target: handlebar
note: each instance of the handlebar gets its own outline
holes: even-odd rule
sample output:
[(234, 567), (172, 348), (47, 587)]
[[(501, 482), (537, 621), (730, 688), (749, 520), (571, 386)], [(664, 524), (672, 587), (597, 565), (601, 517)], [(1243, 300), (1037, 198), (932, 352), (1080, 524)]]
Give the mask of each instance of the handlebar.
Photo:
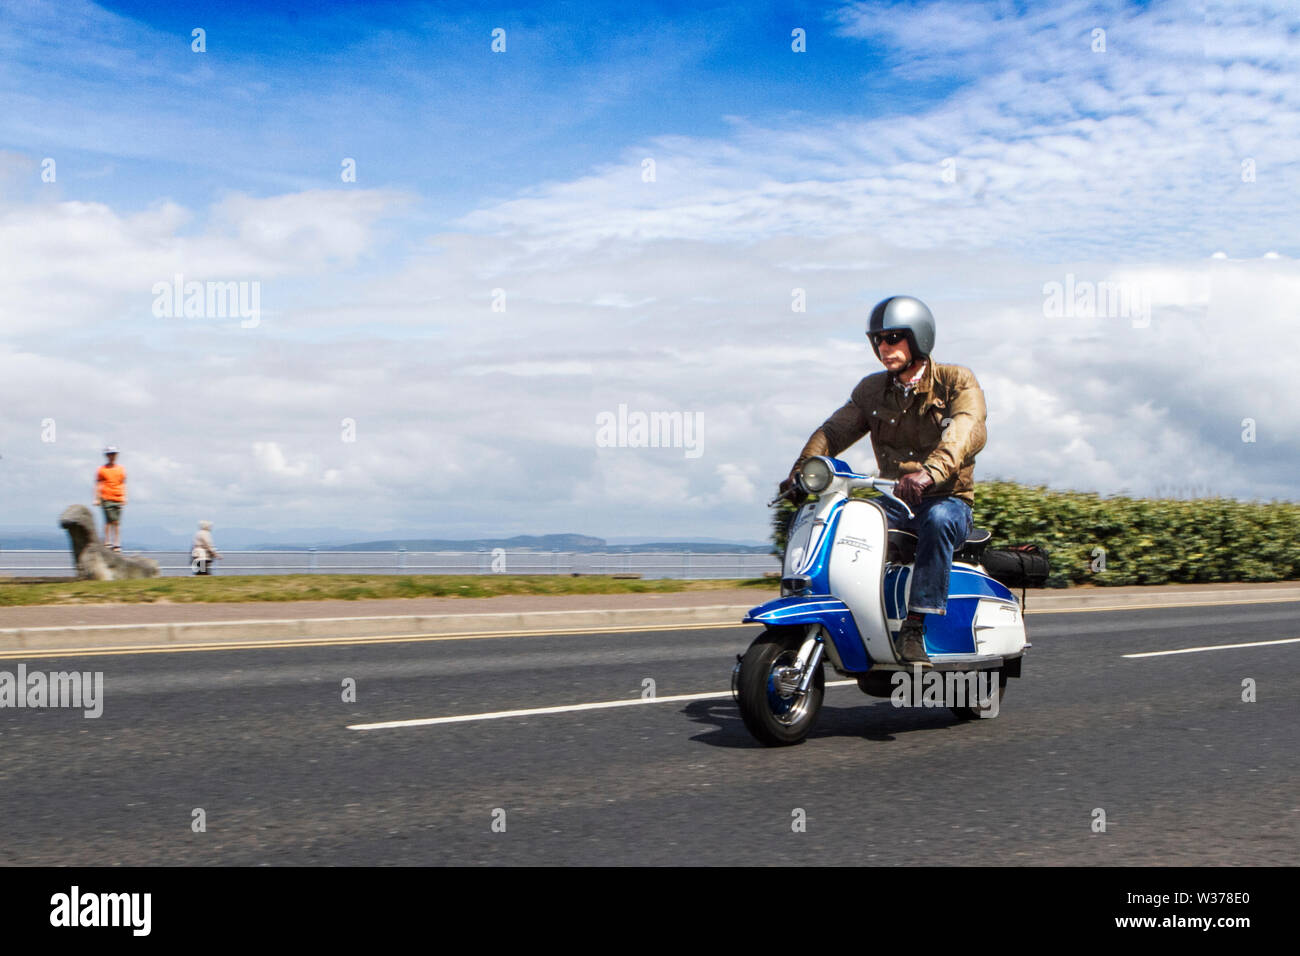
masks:
[(865, 485), (878, 491), (884, 496), (890, 498), (899, 504), (905, 511), (909, 518), (915, 518), (915, 513), (907, 503), (893, 493), (897, 485), (897, 480), (884, 479), (872, 476), (866, 480)]
[[(874, 476), (854, 476), (850, 481), (850, 487), (869, 487), (878, 491), (883, 495), (892, 499), (904, 508), (909, 518), (914, 518), (915, 514), (908, 504), (896, 496), (893, 491), (897, 484), (897, 480), (885, 479)], [(782, 501), (790, 498), (793, 493), (801, 491), (796, 483), (773, 499), (769, 501), (767, 507), (774, 507)]]

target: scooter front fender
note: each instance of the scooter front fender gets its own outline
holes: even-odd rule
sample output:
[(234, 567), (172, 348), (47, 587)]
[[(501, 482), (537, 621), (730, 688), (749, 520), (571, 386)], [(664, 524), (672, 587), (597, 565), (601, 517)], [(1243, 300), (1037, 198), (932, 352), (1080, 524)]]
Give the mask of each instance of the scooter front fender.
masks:
[(829, 595), (798, 595), (776, 599), (751, 609), (743, 620), (747, 623), (758, 623), (770, 626), (803, 626), (814, 624), (823, 626), (833, 642), (837, 665), (848, 674), (866, 672), (871, 665), (852, 613), (844, 602)]

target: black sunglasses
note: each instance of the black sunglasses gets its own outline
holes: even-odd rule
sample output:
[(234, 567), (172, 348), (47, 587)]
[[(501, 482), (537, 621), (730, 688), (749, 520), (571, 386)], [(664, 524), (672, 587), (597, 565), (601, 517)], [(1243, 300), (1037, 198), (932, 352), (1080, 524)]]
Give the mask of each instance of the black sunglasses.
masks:
[(908, 337), (906, 332), (898, 331), (889, 331), (891, 332), (874, 333), (872, 337), (873, 341), (878, 345), (883, 342), (891, 345), (895, 345), (907, 339)]

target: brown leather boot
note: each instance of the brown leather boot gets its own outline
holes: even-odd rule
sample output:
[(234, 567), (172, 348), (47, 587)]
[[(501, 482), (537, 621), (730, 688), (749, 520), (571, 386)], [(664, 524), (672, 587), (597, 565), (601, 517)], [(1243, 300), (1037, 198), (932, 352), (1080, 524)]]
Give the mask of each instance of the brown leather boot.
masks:
[(926, 666), (930, 666), (931, 662), (925, 650), (923, 619), (916, 619), (909, 616), (904, 621), (900, 630), (896, 645), (897, 653), (901, 660), (910, 663), (920, 663)]

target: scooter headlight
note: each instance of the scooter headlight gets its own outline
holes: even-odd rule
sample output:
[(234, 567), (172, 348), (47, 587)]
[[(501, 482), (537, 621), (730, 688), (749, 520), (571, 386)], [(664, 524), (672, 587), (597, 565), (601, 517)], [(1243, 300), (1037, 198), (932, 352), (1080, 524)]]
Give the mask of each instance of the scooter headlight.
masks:
[(824, 458), (814, 457), (805, 462), (800, 470), (799, 479), (801, 485), (806, 492), (813, 494), (819, 494), (828, 488), (834, 476), (831, 466)]

